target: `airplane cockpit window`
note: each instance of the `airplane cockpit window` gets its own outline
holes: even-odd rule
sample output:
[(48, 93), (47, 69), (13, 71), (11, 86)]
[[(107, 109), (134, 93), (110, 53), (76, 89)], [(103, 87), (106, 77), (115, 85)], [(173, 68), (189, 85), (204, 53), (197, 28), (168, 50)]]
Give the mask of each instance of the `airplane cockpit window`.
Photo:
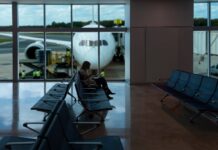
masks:
[(85, 46), (86, 44), (85, 45), (86, 41), (85, 40), (81, 40), (79, 44), (79, 46)]
[(94, 41), (89, 41), (89, 45), (87, 46), (92, 46), (93, 47), (97, 46), (97, 43)]
[[(93, 46), (98, 46), (98, 40), (93, 41), (91, 40), (82, 40), (79, 42), (79, 46), (90, 46), (95, 47)], [(108, 46), (108, 42), (105, 40), (99, 40), (99, 45), (102, 46), (103, 45), (104, 46)]]
[(107, 46), (108, 46), (108, 42), (106, 40), (102, 40), (102, 45)]

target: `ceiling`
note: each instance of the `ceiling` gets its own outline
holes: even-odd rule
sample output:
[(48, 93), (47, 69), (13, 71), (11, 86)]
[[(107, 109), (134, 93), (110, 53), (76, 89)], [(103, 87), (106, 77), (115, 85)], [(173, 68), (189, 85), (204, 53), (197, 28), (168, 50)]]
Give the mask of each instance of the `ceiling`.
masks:
[(73, 4), (77, 3), (81, 4), (82, 3), (88, 3), (88, 4), (92, 3), (90, 4), (95, 3), (126, 3), (124, 2), (128, 0), (1, 0), (0, 3), (9, 3), (13, 2), (22, 3), (26, 3), (30, 4), (31, 2), (31, 4), (38, 3), (45, 3), (60, 4), (58, 3), (63, 4), (70, 4), (74, 3)]

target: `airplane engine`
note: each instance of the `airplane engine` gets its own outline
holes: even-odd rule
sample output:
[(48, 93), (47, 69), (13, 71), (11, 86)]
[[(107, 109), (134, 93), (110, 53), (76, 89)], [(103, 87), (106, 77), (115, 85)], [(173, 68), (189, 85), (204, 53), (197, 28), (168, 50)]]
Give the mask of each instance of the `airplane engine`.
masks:
[(38, 41), (37, 41), (33, 43), (30, 44), (30, 46), (29, 44), (25, 50), (25, 54), (26, 58), (31, 59), (36, 59), (37, 58), (36, 55), (37, 50), (44, 49), (44, 46), (42, 42)]

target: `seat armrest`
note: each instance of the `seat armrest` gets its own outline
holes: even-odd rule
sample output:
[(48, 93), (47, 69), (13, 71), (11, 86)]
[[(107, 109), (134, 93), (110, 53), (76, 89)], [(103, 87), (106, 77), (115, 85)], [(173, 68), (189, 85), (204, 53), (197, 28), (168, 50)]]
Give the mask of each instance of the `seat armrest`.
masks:
[(73, 124), (80, 125), (95, 125), (95, 126), (88, 129), (80, 133), (82, 135), (88, 134), (90, 132), (94, 130), (100, 126), (101, 124), (101, 122), (82, 122), (78, 121), (80, 122), (73, 122)]
[(38, 125), (36, 124), (40, 125), (38, 124), (44, 124), (44, 122), (25, 122), (24, 124), (23, 122), (23, 127), (24, 127), (34, 132), (39, 134), (40, 132), (28, 126), (30, 124)]
[(109, 99), (84, 99), (79, 101), (90, 102), (96, 102), (107, 101)]
[(32, 141), (28, 141), (26, 142), (9, 142), (5, 144), (5, 148), (7, 149), (11, 149), (11, 146), (14, 145), (28, 145), (36, 143)]
[(196, 95), (194, 96), (199, 96), (201, 94), (198, 92), (194, 94)]
[(218, 102), (218, 100), (211, 100), (210, 103), (214, 104)]
[(103, 144), (100, 142), (68, 142), (68, 144), (75, 145), (96, 145), (97, 146), (97, 150), (100, 150), (98, 149), (102, 148)]
[(92, 92), (83, 92), (84, 95), (105, 95), (105, 93)]
[(96, 90), (96, 88), (92, 88), (90, 87), (91, 88), (87, 87), (83, 87), (84, 90)]
[(78, 121), (80, 122), (73, 122), (73, 124), (99, 124), (100, 126), (101, 122), (82, 122)]

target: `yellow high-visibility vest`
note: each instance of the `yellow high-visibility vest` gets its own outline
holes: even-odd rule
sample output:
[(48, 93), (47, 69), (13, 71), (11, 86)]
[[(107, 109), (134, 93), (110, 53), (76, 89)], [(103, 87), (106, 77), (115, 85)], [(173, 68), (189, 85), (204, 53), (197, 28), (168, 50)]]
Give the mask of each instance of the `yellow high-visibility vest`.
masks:
[(101, 77), (105, 77), (105, 71), (102, 71), (100, 74)]
[(115, 19), (114, 22), (115, 25), (121, 25), (122, 24), (122, 20), (120, 19)]

